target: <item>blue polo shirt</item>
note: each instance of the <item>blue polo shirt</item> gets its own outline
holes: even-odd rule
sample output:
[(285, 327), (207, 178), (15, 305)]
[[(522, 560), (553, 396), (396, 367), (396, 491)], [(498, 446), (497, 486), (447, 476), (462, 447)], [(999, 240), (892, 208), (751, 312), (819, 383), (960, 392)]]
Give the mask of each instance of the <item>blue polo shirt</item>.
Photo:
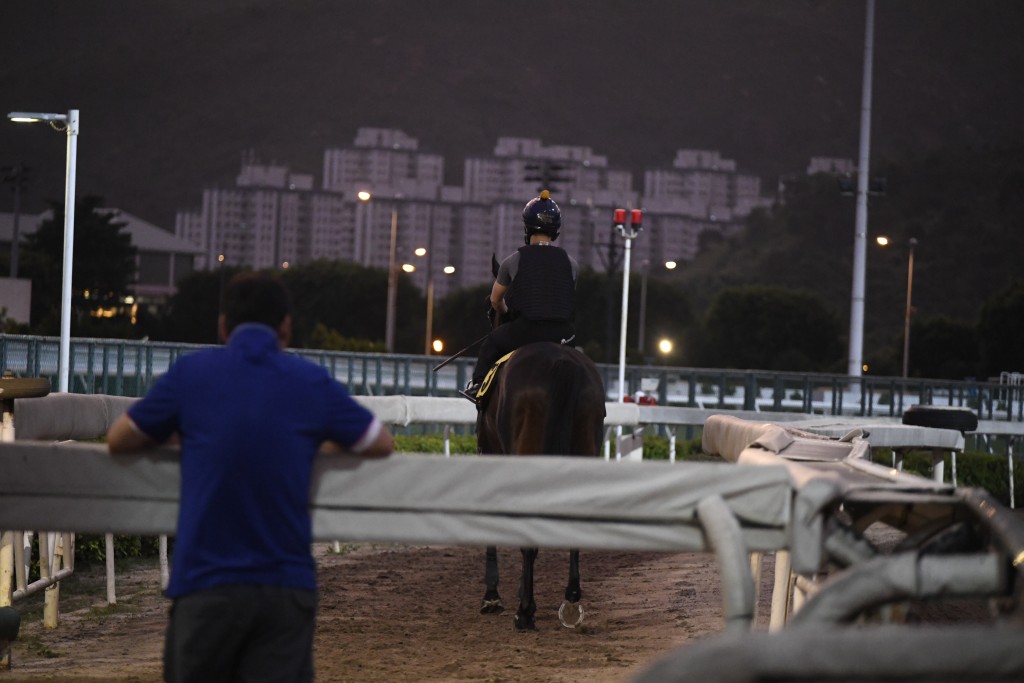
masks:
[(316, 590), (315, 565), (309, 548), (312, 540), (309, 498), (313, 458), (323, 442), (330, 440), (358, 453), (376, 438), (382, 425), (323, 369), (303, 359), (280, 352), (275, 331), (266, 325), (247, 324), (236, 327), (225, 346), (197, 351), (180, 358), (127, 413), (137, 429), (161, 444), (177, 431), (181, 439), (181, 499), (168, 596), (173, 598), (225, 584), (262, 584)]

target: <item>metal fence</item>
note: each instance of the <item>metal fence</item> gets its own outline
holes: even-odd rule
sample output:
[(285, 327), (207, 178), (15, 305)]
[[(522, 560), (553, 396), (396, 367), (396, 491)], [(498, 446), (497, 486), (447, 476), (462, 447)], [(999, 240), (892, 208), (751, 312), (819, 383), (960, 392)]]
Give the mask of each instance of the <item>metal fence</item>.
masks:
[[(911, 405), (937, 405), (970, 408), (983, 420), (1024, 422), (1024, 384), (1006, 381), (963, 381), (865, 376), (858, 378), (835, 374), (650, 366), (627, 366), (623, 393), (633, 399), (656, 400), (658, 405), (740, 410), (876, 417), (899, 417)], [(435, 373), (438, 356), (344, 352), (297, 349), (290, 351), (320, 365), (357, 395), (454, 396), (470, 376), (474, 358), (460, 358)], [(74, 393), (142, 396), (166, 369), (183, 355), (203, 345), (130, 340), (74, 338), (70, 346), (69, 390)], [(0, 368), (16, 376), (47, 377), (56, 391), (59, 341), (56, 337), (0, 335)], [(610, 400), (618, 397), (618, 365), (598, 364)]]

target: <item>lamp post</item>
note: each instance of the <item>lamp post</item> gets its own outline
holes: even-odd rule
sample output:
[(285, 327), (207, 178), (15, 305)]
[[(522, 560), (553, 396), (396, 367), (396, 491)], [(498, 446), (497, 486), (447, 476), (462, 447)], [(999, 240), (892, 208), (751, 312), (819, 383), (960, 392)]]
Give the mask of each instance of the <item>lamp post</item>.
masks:
[(630, 225), (628, 229), (625, 223), (626, 209), (614, 209), (613, 222), (614, 227), (623, 237), (625, 242), (623, 266), (623, 286), (621, 313), (618, 388), (618, 402), (623, 402), (625, 395), (625, 357), (628, 309), (629, 277), (631, 254), (631, 243), (639, 234), (642, 227), (642, 210), (634, 209), (630, 211)]
[(27, 183), (29, 168), (19, 162), (3, 169), (8, 174), (3, 177), (3, 182), (12, 184), (13, 200), (13, 218), (9, 268), (9, 276), (13, 279), (18, 278), (19, 242), (19, 227), (21, 194)]
[[(646, 307), (649, 269), (650, 261), (646, 259), (641, 263), (644, 269), (642, 274), (641, 285), (641, 295), (639, 317), (639, 328), (637, 350), (644, 357), (645, 345)], [(669, 260), (664, 262), (664, 267), (669, 270), (676, 268), (678, 262)]]
[[(910, 329), (912, 310), (912, 293), (914, 258), (914, 249), (918, 242), (916, 238), (910, 238), (908, 241), (908, 264), (906, 294), (906, 302), (904, 320), (904, 342), (902, 362), (902, 377), (907, 379), (909, 366), (909, 347)], [(887, 247), (891, 242), (887, 236), (878, 236), (875, 241), (882, 247)]]
[[(436, 342), (433, 338), (432, 325), (433, 319), (434, 299), (433, 255), (431, 250), (425, 247), (417, 247), (413, 253), (418, 257), (427, 257), (425, 281), (426, 301), (426, 319), (424, 341), (424, 355), (431, 355), (432, 351), (436, 351)], [(452, 275), (455, 271), (455, 265), (445, 265), (442, 270), (445, 275)], [(413, 272), (416, 268), (405, 263), (402, 268), (408, 272)]]
[(909, 242), (908, 269), (906, 295), (906, 303), (904, 323), (904, 343), (902, 365), (902, 377), (907, 379), (909, 364), (909, 346), (911, 322), (912, 304), (912, 291), (914, 259), (914, 249), (917, 243), (917, 238), (910, 238)]
[[(387, 275), (387, 291), (385, 329), (385, 350), (389, 353), (394, 353), (395, 322), (396, 312), (397, 284), (398, 276), (396, 264), (398, 214), (397, 207), (393, 205), (391, 211), (389, 253)], [(370, 192), (361, 191), (356, 194), (360, 201), (366, 202), (371, 200), (373, 196)]]
[(648, 259), (644, 259), (641, 264), (643, 269), (641, 281), (641, 293), (639, 315), (639, 325), (637, 349), (642, 359), (644, 354), (646, 306), (648, 277), (650, 261)]
[(59, 356), (58, 375), (58, 392), (67, 393), (69, 381), (71, 296), (74, 234), (75, 188), (77, 157), (77, 140), (79, 133), (79, 110), (72, 109), (66, 114), (25, 112), (10, 112), (7, 117), (14, 122), (48, 122), (55, 130), (67, 132), (67, 156), (64, 213), (64, 242)]
[[(433, 276), (428, 269), (427, 290), (427, 309), (425, 333), (425, 355), (430, 355), (432, 351), (437, 351), (436, 346), (436, 342), (433, 338), (432, 326), (434, 309), (434, 281)], [(447, 265), (442, 270), (447, 275), (452, 275), (455, 271), (454, 265)]]
[(388, 271), (385, 334), (385, 350), (389, 353), (394, 353), (394, 347), (397, 287), (398, 274), (396, 267), (397, 232), (397, 207), (392, 207), (391, 214)]
[(218, 313), (217, 317), (215, 338), (222, 343), (227, 341), (220, 338), (220, 318), (223, 313), (223, 302), (225, 282), (225, 272), (224, 268), (226, 263), (226, 257), (224, 253), (219, 253), (217, 258), (219, 275), (218, 301)]

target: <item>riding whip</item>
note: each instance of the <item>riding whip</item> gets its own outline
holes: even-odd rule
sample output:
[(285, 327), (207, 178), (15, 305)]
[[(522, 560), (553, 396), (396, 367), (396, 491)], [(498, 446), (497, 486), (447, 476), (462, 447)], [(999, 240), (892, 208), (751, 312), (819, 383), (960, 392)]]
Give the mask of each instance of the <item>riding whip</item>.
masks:
[(462, 356), (483, 342), (489, 335), (489, 333), (483, 336), (466, 347), (457, 352), (433, 368), (434, 372), (444, 367), (456, 359)]

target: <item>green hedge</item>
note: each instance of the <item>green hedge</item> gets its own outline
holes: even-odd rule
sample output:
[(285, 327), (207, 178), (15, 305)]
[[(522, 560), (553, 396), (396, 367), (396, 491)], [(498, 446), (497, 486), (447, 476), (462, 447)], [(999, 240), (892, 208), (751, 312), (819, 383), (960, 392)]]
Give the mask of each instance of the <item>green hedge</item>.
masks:
[[(407, 436), (395, 435), (396, 451), (407, 453), (443, 453), (444, 444), (443, 437), (439, 435), (425, 435)], [(720, 461), (720, 458), (704, 454), (701, 449), (701, 441), (699, 437), (689, 440), (676, 440), (676, 460), (707, 460)], [(644, 458), (651, 460), (667, 460), (669, 456), (669, 446), (667, 438), (652, 436), (644, 436)], [(450, 451), (452, 455), (476, 454), (476, 437), (472, 435), (451, 435), (450, 440)]]
[[(980, 452), (964, 452), (956, 454), (957, 487), (975, 487), (984, 489), (1003, 504), (1009, 506), (1009, 482), (1007, 457)], [(912, 451), (905, 455), (903, 463), (903, 470), (931, 479), (932, 473), (932, 454), (928, 451)], [(1024, 483), (1024, 466), (1020, 463), (1015, 463), (1014, 474), (1014, 487), (1016, 500), (1021, 500)], [(892, 465), (892, 450), (880, 449), (872, 456), (875, 462), (888, 466)], [(951, 455), (947, 453), (944, 458), (944, 480), (950, 484), (952, 474)]]

